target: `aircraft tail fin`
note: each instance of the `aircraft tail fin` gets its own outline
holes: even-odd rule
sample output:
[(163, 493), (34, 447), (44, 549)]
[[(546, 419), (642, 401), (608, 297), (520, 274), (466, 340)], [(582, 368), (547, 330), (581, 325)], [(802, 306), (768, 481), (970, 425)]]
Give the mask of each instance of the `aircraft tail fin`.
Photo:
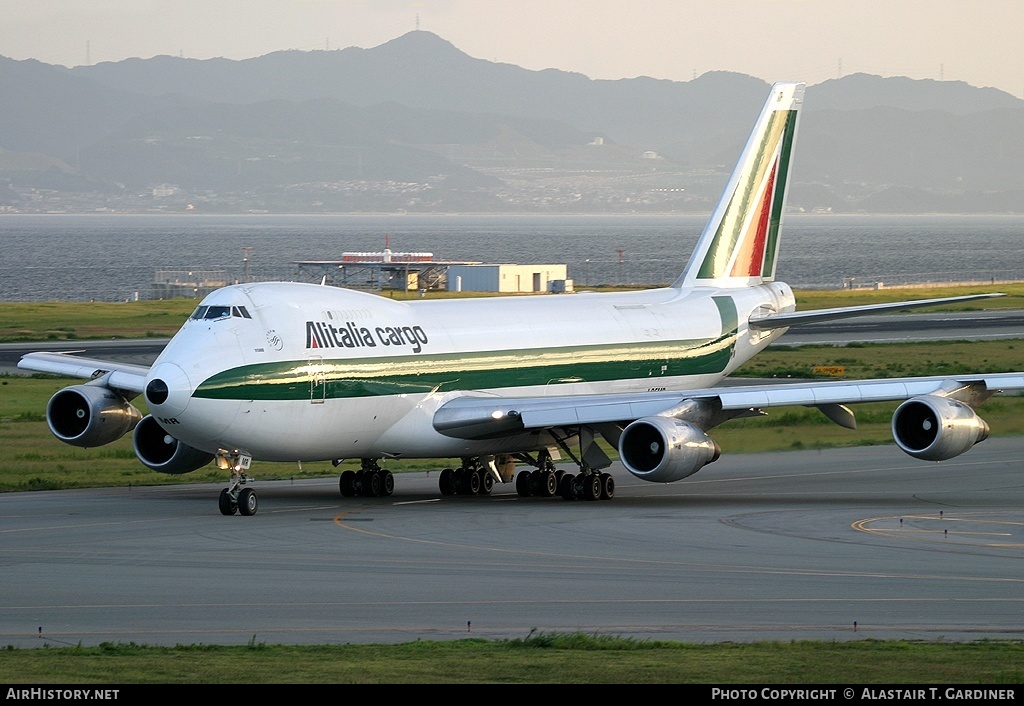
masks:
[(805, 89), (804, 83), (778, 83), (773, 86), (763, 109), (717, 205), (702, 234), (685, 270), (673, 287), (693, 286), (745, 287), (774, 280), (780, 229), (789, 179), (792, 151)]

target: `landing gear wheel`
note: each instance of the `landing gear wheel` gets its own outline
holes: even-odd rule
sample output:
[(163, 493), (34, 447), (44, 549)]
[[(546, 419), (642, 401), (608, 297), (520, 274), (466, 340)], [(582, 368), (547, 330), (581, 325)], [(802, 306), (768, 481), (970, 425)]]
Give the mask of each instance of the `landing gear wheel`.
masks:
[(615, 482), (613, 476), (607, 473), (602, 473), (600, 476), (602, 484), (601, 498), (606, 500), (614, 497), (615, 489)]
[(563, 475), (558, 487), (558, 493), (564, 500), (568, 501), (574, 499), (573, 486), (575, 480), (572, 474), (567, 473)]
[(354, 471), (349, 470), (342, 473), (339, 479), (339, 487), (341, 495), (345, 497), (352, 497), (356, 495), (355, 484), (356, 475)]
[(463, 492), (467, 495), (475, 495), (480, 492), (481, 482), (480, 476), (475, 469), (463, 469), (462, 474)]
[(226, 488), (221, 491), (219, 498), (219, 508), (222, 515), (229, 516), (234, 515), (238, 510), (238, 506), (236, 502), (232, 500), (230, 492)]
[(524, 497), (528, 497), (531, 495), (530, 488), (530, 481), (531, 471), (519, 471), (516, 477), (516, 490), (519, 496)]
[(582, 495), (585, 499), (595, 501), (601, 498), (603, 486), (602, 480), (598, 474), (590, 474), (583, 479), (582, 488)]
[(442, 495), (449, 496), (455, 495), (456, 493), (454, 482), (455, 471), (449, 467), (441, 471), (439, 482), (439, 489)]
[(367, 497), (376, 497), (381, 495), (382, 486), (383, 480), (378, 472), (363, 472), (363, 495)]
[(250, 488), (245, 488), (239, 493), (238, 502), (238, 509), (241, 515), (246, 516), (251, 516), (256, 514), (258, 507), (258, 500), (256, 492)]
[(494, 486), (494, 477), (489, 471), (483, 470), (479, 472), (480, 479), (479, 494), (482, 495), (490, 495)]
[(378, 472), (380, 479), (380, 495), (385, 496), (392, 496), (394, 489), (394, 475), (388, 470), (384, 469)]
[(558, 484), (556, 478), (555, 473), (551, 471), (542, 471), (540, 478), (540, 492), (539, 494), (545, 497), (553, 497), (556, 493), (558, 489)]

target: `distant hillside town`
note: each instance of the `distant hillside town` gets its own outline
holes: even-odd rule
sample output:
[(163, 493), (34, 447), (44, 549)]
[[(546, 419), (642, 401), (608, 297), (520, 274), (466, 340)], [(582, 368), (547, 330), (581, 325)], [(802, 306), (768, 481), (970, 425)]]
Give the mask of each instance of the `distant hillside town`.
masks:
[[(768, 87), (763, 80), (735, 73), (711, 72), (684, 82), (651, 79), (593, 80), (579, 74), (555, 70), (535, 71), (471, 57), (434, 33), (414, 31), (372, 49), (285, 51), (247, 60), (195, 60), (164, 56), (68, 68), (0, 57), (0, 85), (6, 98), (0, 105), (0, 212), (334, 213), (372, 212), (619, 213), (708, 212), (720, 191)], [(793, 210), (830, 213), (1024, 213), (1024, 100), (998, 90), (951, 82), (854, 74), (808, 87), (789, 200)]]

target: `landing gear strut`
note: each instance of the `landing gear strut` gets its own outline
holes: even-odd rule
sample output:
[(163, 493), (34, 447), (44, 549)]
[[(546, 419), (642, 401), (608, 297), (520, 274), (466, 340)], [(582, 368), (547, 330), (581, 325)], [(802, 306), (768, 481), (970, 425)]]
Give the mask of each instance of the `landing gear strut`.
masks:
[(228, 516), (238, 513), (244, 516), (250, 516), (255, 515), (258, 509), (258, 498), (256, 492), (251, 488), (242, 487), (255, 480), (245, 472), (250, 468), (252, 457), (237, 450), (231, 451), (221, 450), (215, 455), (217, 467), (223, 470), (230, 470), (231, 474), (228, 487), (222, 490), (219, 497), (218, 504), (221, 514)]
[(388, 496), (392, 495), (394, 488), (394, 478), (392, 472), (379, 466), (376, 460), (364, 458), (361, 462), (361, 469), (357, 471), (346, 471), (341, 474), (339, 481), (339, 488), (342, 495), (346, 497), (352, 497), (358, 495), (366, 497)]

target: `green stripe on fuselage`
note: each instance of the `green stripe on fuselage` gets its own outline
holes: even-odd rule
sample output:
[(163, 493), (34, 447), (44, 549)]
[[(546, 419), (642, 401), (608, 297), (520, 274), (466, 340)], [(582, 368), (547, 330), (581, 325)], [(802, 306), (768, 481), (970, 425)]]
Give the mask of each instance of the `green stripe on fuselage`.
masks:
[(598, 382), (625, 379), (645, 379), (656, 385), (659, 377), (721, 373), (730, 362), (736, 338), (737, 315), (734, 303), (728, 297), (714, 297), (723, 321), (723, 334), (715, 338), (667, 342), (663, 341), (452, 354), (430, 354), (369, 358), (300, 360), (248, 365), (230, 369), (212, 376), (202, 383), (194, 393), (194, 397), (212, 399), (285, 400), (311, 399), (311, 379), (322, 380), (324, 386), (314, 396), (329, 399), (481, 389), (544, 385), (573, 382)]

